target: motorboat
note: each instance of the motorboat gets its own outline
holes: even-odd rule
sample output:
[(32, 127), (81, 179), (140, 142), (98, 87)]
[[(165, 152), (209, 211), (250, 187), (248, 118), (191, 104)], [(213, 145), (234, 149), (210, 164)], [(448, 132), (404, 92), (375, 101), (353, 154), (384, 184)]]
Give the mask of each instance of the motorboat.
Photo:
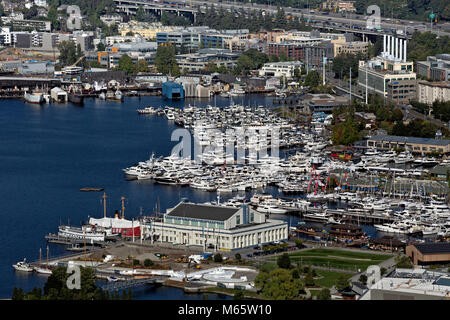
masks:
[(35, 270), (26, 262), (26, 259), (22, 260), (24, 261), (20, 261), (13, 265), (13, 268), (17, 271), (27, 272), (31, 272)]
[(257, 207), (256, 211), (263, 213), (276, 214), (283, 214), (287, 212), (287, 210), (285, 209), (280, 208), (274, 205), (262, 205)]

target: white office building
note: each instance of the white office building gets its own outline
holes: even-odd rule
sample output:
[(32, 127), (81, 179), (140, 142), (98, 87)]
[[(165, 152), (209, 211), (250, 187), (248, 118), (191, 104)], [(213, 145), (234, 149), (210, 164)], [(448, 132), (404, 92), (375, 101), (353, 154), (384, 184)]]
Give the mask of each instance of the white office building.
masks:
[(197, 246), (204, 248), (213, 247), (218, 250), (231, 250), (235, 249), (255, 246), (271, 242), (280, 241), (288, 239), (288, 223), (280, 220), (267, 219), (264, 213), (260, 213), (251, 209), (245, 205), (240, 208), (218, 206), (180, 202), (176, 207), (167, 210), (162, 219), (157, 220), (153, 220), (143, 226), (143, 237), (152, 239), (154, 241), (193, 246)]
[(288, 62), (281, 62), (265, 63), (261, 70), (259, 72), (259, 76), (274, 77), (283, 77), (289, 79), (294, 77), (294, 70), (297, 69), (301, 71), (302, 62), (298, 61), (290, 61)]

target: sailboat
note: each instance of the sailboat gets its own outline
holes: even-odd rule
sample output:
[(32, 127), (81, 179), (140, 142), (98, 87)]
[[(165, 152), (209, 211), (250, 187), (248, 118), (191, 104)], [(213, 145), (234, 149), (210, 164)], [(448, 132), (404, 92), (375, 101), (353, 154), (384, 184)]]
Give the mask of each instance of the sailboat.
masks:
[(35, 271), (42, 274), (46, 274), (48, 275), (52, 274), (52, 269), (51, 271), (48, 267), (48, 256), (49, 248), (47, 245), (47, 262), (46, 267), (42, 267), (41, 260), (41, 249), (39, 250), (40, 254), (40, 258), (39, 260), (40, 262), (38, 267), (35, 267)]

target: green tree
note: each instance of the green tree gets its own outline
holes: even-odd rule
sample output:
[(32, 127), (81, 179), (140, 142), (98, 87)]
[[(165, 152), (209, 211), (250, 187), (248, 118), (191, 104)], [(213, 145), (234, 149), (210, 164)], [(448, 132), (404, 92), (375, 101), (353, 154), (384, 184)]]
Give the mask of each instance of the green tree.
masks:
[(348, 278), (344, 275), (340, 275), (337, 280), (336, 285), (337, 290), (341, 291), (349, 287), (350, 285)]
[(413, 268), (413, 265), (409, 257), (404, 255), (398, 255), (395, 259), (397, 269), (398, 268)]
[(13, 290), (12, 298), (10, 299), (15, 300), (23, 300), (24, 298), (24, 293), (22, 289), (23, 288), (20, 288), (14, 287)]
[(327, 288), (323, 288), (319, 293), (317, 297), (318, 300), (330, 300), (331, 298), (331, 294), (329, 289)]
[(255, 280), (255, 285), (261, 289), (261, 294), (264, 299), (277, 300), (291, 300), (297, 298), (304, 289), (303, 285), (299, 279), (294, 279), (290, 271), (285, 269), (278, 268), (274, 270), (269, 273), (265, 272), (260, 272)]
[(142, 60), (138, 60), (137, 64), (136, 62), (135, 71), (136, 73), (143, 72), (149, 72), (149, 69), (147, 61), (144, 59), (140, 59)]
[(308, 272), (305, 277), (304, 282), (305, 280), (305, 286), (310, 287), (314, 286), (315, 284), (312, 272)]
[(367, 279), (368, 281), (367, 275), (363, 274), (361, 274), (359, 278), (359, 281), (364, 284), (367, 284)]
[(63, 41), (58, 45), (58, 49), (60, 53), (59, 59), (62, 66), (64, 66), (71, 65), (75, 63), (77, 59), (77, 49), (75, 45), (72, 41)]
[(241, 259), (241, 254), (240, 253), (236, 253), (235, 255), (235, 259), (238, 261), (242, 260)]
[(303, 248), (304, 244), (303, 246), (303, 241), (300, 239), (296, 239), (295, 242), (295, 246), (296, 244), (297, 248)]
[(311, 88), (316, 87), (320, 84), (320, 74), (316, 71), (310, 71), (305, 78), (305, 85), (311, 87)]
[(176, 61), (175, 54), (175, 48), (171, 43), (166, 45), (162, 45), (158, 46), (155, 59), (155, 65), (158, 71), (159, 72), (166, 75), (170, 74), (174, 75), (177, 71), (179, 74), (179, 69)]
[(99, 42), (97, 45), (97, 51), (101, 51), (99, 52), (105, 51), (106, 48), (104, 43), (103, 42)]
[(135, 71), (135, 67), (131, 57), (125, 54), (120, 57), (118, 64), (118, 70), (125, 71), (129, 74), (133, 73)]
[(283, 253), (282, 255), (278, 257), (277, 261), (277, 265), (281, 268), (285, 269), (289, 269), (291, 267), (291, 263), (289, 255), (287, 253)]
[(144, 260), (144, 266), (147, 267), (153, 266), (154, 264), (152, 260), (147, 258), (147, 259)]

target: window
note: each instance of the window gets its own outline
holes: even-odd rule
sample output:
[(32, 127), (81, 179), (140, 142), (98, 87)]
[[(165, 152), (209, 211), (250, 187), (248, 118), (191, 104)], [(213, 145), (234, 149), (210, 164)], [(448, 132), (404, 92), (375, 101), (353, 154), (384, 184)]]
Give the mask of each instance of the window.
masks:
[(236, 218), (236, 225), (239, 225), (240, 223), (240, 215), (237, 215)]
[(252, 211), (250, 214), (250, 221), (251, 223), (254, 222), (254, 214)]

